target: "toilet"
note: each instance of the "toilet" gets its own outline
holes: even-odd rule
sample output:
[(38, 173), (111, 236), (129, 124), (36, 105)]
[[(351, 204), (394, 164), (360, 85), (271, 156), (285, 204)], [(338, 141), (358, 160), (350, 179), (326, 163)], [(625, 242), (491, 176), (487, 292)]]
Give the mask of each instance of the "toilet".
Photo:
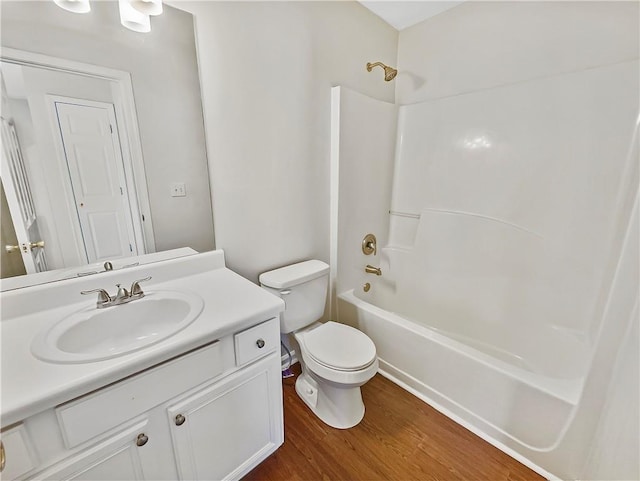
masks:
[(355, 426), (362, 420), (365, 411), (360, 388), (376, 374), (378, 365), (375, 345), (369, 337), (355, 328), (331, 321), (323, 323), (318, 322), (324, 312), (328, 287), (329, 266), (320, 260), (309, 260), (263, 273), (259, 276), (260, 286), (285, 300), (285, 310), (280, 316), (281, 333), (289, 334), (302, 367), (302, 372), (295, 384), (297, 394), (322, 421), (335, 428), (345, 429)]

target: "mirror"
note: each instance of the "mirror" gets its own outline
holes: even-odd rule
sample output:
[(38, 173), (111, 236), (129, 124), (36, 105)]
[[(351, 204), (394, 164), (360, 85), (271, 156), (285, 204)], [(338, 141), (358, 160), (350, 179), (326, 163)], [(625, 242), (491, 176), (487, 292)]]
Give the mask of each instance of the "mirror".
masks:
[(2, 273), (9, 264), (7, 257), (25, 255), (24, 248), (7, 252), (6, 246), (22, 246), (14, 240), (4, 239), (12, 234), (4, 210), (18, 201), (24, 213), (24, 199), (16, 201), (7, 182), (22, 183), (6, 173), (20, 170), (5, 164), (5, 157), (23, 158), (25, 177), (31, 187), (36, 226), (20, 225), (12, 214), (14, 228), (27, 232), (29, 249), (36, 270), (49, 269), (50, 274), (30, 274), (1, 284), (3, 290), (10, 286), (38, 283), (95, 271), (107, 260), (118, 266), (157, 259), (164, 250), (179, 253), (214, 249), (213, 221), (193, 20), (190, 13), (165, 5), (163, 14), (152, 18), (152, 32), (143, 35), (121, 27), (117, 2), (92, 2), (89, 14), (76, 14), (63, 10), (50, 1), (1, 1), (1, 26), (3, 146), (15, 134), (20, 153), (3, 156)]

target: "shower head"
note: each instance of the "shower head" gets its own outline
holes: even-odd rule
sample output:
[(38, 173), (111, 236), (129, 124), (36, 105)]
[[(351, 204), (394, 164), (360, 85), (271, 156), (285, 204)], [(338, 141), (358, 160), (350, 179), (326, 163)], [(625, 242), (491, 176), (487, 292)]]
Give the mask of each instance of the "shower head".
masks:
[(367, 71), (371, 72), (374, 66), (381, 66), (384, 70), (384, 75), (385, 73), (384, 80), (386, 81), (390, 81), (395, 78), (397, 74), (397, 70), (384, 64), (380, 62), (373, 63), (367, 63), (366, 67)]

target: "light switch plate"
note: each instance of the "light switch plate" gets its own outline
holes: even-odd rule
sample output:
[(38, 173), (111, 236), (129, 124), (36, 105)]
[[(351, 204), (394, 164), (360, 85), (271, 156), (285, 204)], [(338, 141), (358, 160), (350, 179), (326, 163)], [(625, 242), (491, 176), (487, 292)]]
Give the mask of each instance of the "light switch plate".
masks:
[(185, 183), (172, 183), (170, 186), (171, 192), (171, 196), (174, 197), (182, 197), (186, 196), (186, 188)]

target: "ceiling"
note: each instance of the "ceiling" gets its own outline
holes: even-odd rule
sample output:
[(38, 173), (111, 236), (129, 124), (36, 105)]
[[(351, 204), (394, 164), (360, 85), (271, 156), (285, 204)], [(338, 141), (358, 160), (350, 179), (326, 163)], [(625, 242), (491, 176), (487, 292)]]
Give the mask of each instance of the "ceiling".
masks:
[(390, 0), (386, 0), (380, 1), (375, 0), (371, 1), (359, 1), (362, 5), (380, 17), (396, 29), (401, 30), (423, 21), (424, 20), (463, 3), (463, 1), (442, 1), (420, 0), (416, 1)]

